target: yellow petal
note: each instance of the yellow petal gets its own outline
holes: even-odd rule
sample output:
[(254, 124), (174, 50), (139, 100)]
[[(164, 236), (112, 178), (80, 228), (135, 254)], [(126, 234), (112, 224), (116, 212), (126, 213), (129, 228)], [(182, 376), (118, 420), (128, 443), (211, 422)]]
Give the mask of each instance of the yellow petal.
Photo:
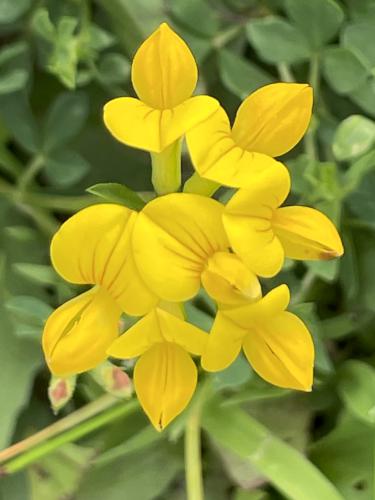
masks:
[(51, 257), (53, 265), (58, 273), (67, 281), (79, 284), (99, 284), (109, 292), (119, 303), (125, 312), (136, 315), (146, 313), (156, 304), (157, 299), (149, 290), (139, 275), (132, 259), (129, 238), (137, 214), (126, 207), (113, 204), (98, 204), (84, 209), (67, 220), (56, 233), (51, 244)]
[(197, 381), (197, 369), (189, 354), (181, 347), (175, 344), (164, 342), (156, 344), (143, 354), (137, 362), (134, 371), (134, 384), (138, 399), (145, 412), (156, 429), (161, 431), (179, 414), (184, 410), (194, 393)]
[(313, 89), (306, 84), (288, 83), (276, 83), (262, 87), (245, 99), (238, 110), (233, 127), (233, 136), (238, 145), (249, 151), (253, 151), (274, 157), (282, 155), (290, 150), (300, 141), (307, 129), (310, 121), (313, 101)]
[(198, 71), (193, 55), (186, 44), (166, 23), (162, 23), (157, 30), (146, 39), (136, 52), (132, 66), (132, 83), (139, 98), (151, 107), (162, 109), (170, 109), (183, 102), (191, 96), (197, 83)]
[(258, 275), (266, 277), (273, 276), (281, 269), (284, 259), (284, 251), (280, 242), (275, 236), (271, 222), (276, 208), (284, 201), (290, 189), (290, 177), (286, 168), (280, 162), (277, 169), (270, 175), (261, 175), (254, 179), (252, 186), (246, 189), (240, 189), (229, 201), (224, 210), (223, 221), (231, 246), (249, 268)]
[(124, 359), (129, 359), (140, 355), (155, 344), (162, 342), (171, 342), (179, 345), (192, 354), (199, 355), (203, 352), (206, 344), (208, 335), (202, 330), (160, 308), (155, 308), (122, 335), (112, 344), (108, 350), (108, 354), (114, 357)]
[(216, 317), (208, 340), (206, 349), (202, 355), (201, 362), (203, 369), (210, 372), (223, 370), (229, 366), (237, 357), (241, 349), (243, 339), (247, 333), (246, 329), (242, 328), (233, 322), (220, 311), (219, 310)]
[(163, 338), (160, 330), (154, 310), (146, 315), (114, 341), (107, 350), (107, 354), (110, 356), (121, 359), (130, 359), (141, 355), (156, 343), (163, 342)]
[(215, 300), (221, 304), (239, 304), (247, 303), (251, 300), (255, 300), (261, 298), (261, 289), (259, 281), (254, 273), (251, 272), (235, 254), (227, 252), (217, 252), (208, 260), (208, 264), (201, 277), (202, 283), (209, 295)]
[(296, 316), (289, 312), (282, 312), (271, 319), (255, 325), (244, 339), (243, 346), (245, 354), (255, 371), (263, 378), (272, 384), (282, 387), (307, 391), (311, 390), (313, 379), (314, 347), (310, 333), (302, 321)]
[(250, 152), (239, 146), (235, 141), (231, 133), (229, 120), (223, 108), (220, 107), (213, 115), (199, 125), (188, 131), (186, 138), (193, 165), (201, 177), (209, 179), (231, 187), (245, 187), (251, 185), (259, 174), (269, 169), (271, 172), (278, 167), (277, 162), (268, 156), (255, 152)]
[(208, 337), (207, 333), (186, 321), (184, 321), (162, 309), (159, 308), (154, 311), (157, 317), (157, 322), (164, 340), (168, 342), (177, 344), (188, 352), (194, 355), (201, 355), (204, 350), (205, 349)]
[(223, 315), (224, 315), (243, 329), (249, 329), (254, 322), (265, 322), (269, 319), (279, 314), (287, 308), (290, 300), (290, 294), (288, 286), (284, 284), (273, 289), (262, 298), (259, 300), (243, 306), (222, 310)]
[(273, 220), (273, 228), (284, 249), (286, 256), (293, 259), (312, 260), (328, 260), (342, 255), (344, 251), (340, 237), (334, 225), (324, 214), (313, 208), (298, 206), (292, 206), (290, 207), (284, 207), (276, 210)]
[(221, 220), (223, 206), (218, 202), (212, 199), (197, 195), (181, 193), (176, 193), (157, 198), (149, 203), (139, 214), (133, 231), (132, 244), (136, 264), (144, 280), (156, 294), (164, 300), (173, 301), (183, 301), (192, 297), (198, 292), (200, 285), (200, 275), (207, 259), (216, 251), (226, 249), (228, 244)]
[(139, 100), (129, 97), (122, 97), (111, 100), (104, 106), (104, 123), (113, 136), (121, 142), (129, 146), (156, 153), (160, 152), (173, 143), (182, 136), (191, 128), (195, 126), (215, 112), (219, 105), (216, 100), (208, 96), (195, 96), (172, 108), (164, 109), (153, 108)]
[(107, 357), (106, 350), (118, 335), (118, 326), (121, 310), (107, 292), (101, 288), (95, 288), (67, 302), (54, 311), (48, 319), (43, 332), (43, 348), (47, 363), (52, 373), (58, 376), (63, 376), (90, 370), (100, 363)]

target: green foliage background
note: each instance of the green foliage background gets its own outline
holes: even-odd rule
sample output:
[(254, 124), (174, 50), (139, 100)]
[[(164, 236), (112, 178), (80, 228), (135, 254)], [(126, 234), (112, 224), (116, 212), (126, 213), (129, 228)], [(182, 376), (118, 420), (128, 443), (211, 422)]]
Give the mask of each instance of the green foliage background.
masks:
[[(129, 77), (131, 58), (139, 44), (161, 22), (167, 20), (190, 45), (200, 67), (199, 89), (218, 98), (232, 117), (241, 99), (260, 86), (273, 81), (310, 81), (315, 91), (314, 119), (305, 140), (284, 159), (293, 176), (292, 201), (320, 208), (336, 221), (345, 242), (345, 255), (340, 261), (286, 264), (280, 276), (264, 283), (266, 289), (286, 281), (292, 290), (293, 310), (309, 324), (316, 345), (315, 388), (309, 395), (274, 388), (261, 381), (242, 359), (213, 379), (216, 394), (202, 412), (204, 488), (207, 500), (258, 500), (288, 498), (299, 500), (369, 500), (374, 498), (375, 390), (375, 128), (375, 0), (119, 0), (1, 0), (0, 5), (0, 445), (1, 449), (47, 426), (101, 396), (103, 390), (87, 376), (80, 377), (74, 398), (57, 418), (50, 411), (47, 395), (49, 378), (39, 346), (43, 323), (53, 308), (77, 293), (77, 289), (64, 283), (50, 267), (48, 253), (49, 236), (70, 213), (98, 199), (84, 192), (89, 185), (105, 182), (125, 182), (131, 189), (146, 192), (151, 189), (149, 155), (117, 144), (102, 125), (102, 105), (111, 98), (132, 93)], [(62, 445), (52, 453), (0, 479), (0, 500), (152, 500), (181, 500), (185, 498), (183, 440), (186, 412), (161, 435), (152, 430), (142, 412), (136, 409), (77, 441)], [(213, 317), (204, 295), (189, 305), (190, 319), (208, 329)], [(187, 155), (184, 164), (186, 178), (192, 172)]]

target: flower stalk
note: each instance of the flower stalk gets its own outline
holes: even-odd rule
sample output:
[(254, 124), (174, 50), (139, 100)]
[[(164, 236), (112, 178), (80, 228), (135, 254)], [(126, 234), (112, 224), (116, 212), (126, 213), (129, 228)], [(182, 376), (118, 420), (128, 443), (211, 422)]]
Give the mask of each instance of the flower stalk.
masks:
[(181, 139), (179, 139), (159, 153), (151, 153), (152, 167), (152, 181), (155, 191), (158, 195), (163, 195), (179, 191), (181, 184)]
[(79, 439), (93, 431), (98, 429), (112, 422), (117, 419), (131, 414), (139, 408), (139, 403), (135, 400), (125, 403), (119, 403), (117, 398), (110, 395), (104, 395), (104, 396), (51, 425), (41, 431), (10, 447), (0, 453), (0, 476), (15, 473), (21, 470), (57, 449), (61, 446)]

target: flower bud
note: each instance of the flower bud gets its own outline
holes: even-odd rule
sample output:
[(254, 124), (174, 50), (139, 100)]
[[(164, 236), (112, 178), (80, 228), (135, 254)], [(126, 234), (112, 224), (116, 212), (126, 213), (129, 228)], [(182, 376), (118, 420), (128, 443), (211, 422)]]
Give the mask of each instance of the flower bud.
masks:
[(107, 361), (90, 371), (90, 373), (98, 384), (107, 392), (118, 398), (130, 398), (133, 392), (133, 385), (131, 379), (123, 369)]
[(76, 377), (75, 375), (68, 377), (58, 377), (52, 375), (50, 381), (48, 389), (48, 395), (51, 405), (53, 412), (56, 414), (69, 402), (73, 395), (76, 385)]

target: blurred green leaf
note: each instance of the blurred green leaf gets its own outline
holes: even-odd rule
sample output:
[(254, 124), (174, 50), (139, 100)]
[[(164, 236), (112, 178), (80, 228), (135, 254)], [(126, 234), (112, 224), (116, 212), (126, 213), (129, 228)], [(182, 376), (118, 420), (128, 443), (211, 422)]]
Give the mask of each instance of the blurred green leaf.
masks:
[(333, 0), (286, 0), (286, 10), (289, 17), (296, 25), (300, 31), (307, 39), (313, 50), (318, 49), (335, 36), (344, 18), (344, 12), (338, 3)]
[(340, 94), (346, 94), (354, 90), (366, 81), (368, 74), (367, 70), (353, 52), (343, 47), (336, 46), (328, 48), (324, 53), (323, 64), (324, 74), (329, 83), (336, 92)]
[(129, 499), (146, 500), (152, 500), (161, 495), (177, 473), (183, 466), (178, 456), (174, 452), (173, 447), (168, 447), (160, 443), (148, 449), (146, 454), (143, 450), (135, 452), (106, 465), (93, 467), (83, 478), (78, 493), (79, 500), (102, 500), (104, 491), (107, 500), (124, 500), (124, 491)]
[(366, 22), (353, 23), (346, 26), (343, 32), (342, 41), (344, 46), (352, 51), (362, 63), (370, 72), (375, 65), (375, 48), (372, 42), (373, 38), (373, 23), (365, 21)]
[(375, 150), (373, 150), (368, 153), (362, 156), (350, 165), (349, 169), (345, 172), (343, 180), (343, 184), (346, 195), (357, 189), (360, 185), (364, 177), (375, 168)]
[(373, 117), (375, 117), (375, 78), (371, 77), (364, 83), (350, 93), (350, 98), (368, 114)]
[(217, 12), (206, 0), (181, 0), (177, 2), (173, 0), (170, 4), (171, 14), (174, 19), (191, 32), (197, 34), (198, 36), (213, 37), (219, 29), (219, 22)]
[(124, 85), (128, 82), (130, 75), (130, 63), (128, 59), (122, 55), (117, 53), (112, 52), (104, 55), (100, 60), (98, 65), (98, 69), (100, 77), (102, 81), (108, 84), (120, 84)]
[(339, 378), (338, 391), (348, 410), (354, 417), (358, 418), (368, 424), (375, 425), (375, 369), (367, 364), (357, 360), (349, 360), (342, 365), (339, 372)]
[(102, 184), (97, 184), (86, 189), (86, 191), (99, 197), (104, 199), (109, 202), (121, 204), (126, 206), (134, 210), (140, 210), (144, 207), (145, 203), (139, 196), (139, 195), (130, 189), (126, 186), (122, 184), (114, 183), (104, 183)]
[(280, 17), (272, 16), (268, 16), (262, 19), (252, 20), (247, 24), (246, 29), (249, 40), (261, 58), (267, 62), (276, 64), (285, 63), (290, 64), (304, 60), (308, 58), (310, 54), (310, 50), (304, 37), (298, 30), (289, 23)]
[(310, 455), (313, 461), (322, 471), (337, 487), (345, 499), (356, 500), (370, 500), (372, 496), (373, 464), (373, 446), (369, 444), (373, 442), (373, 431), (370, 427), (345, 414), (339, 421), (336, 427), (328, 434), (312, 445)]
[(29, 60), (30, 54), (27, 45), (23, 42), (17, 42), (13, 44), (5, 46), (0, 53), (0, 94), (6, 94), (18, 91), (22, 89), (26, 86), (29, 76)]
[(6, 24), (11, 23), (17, 20), (21, 16), (30, 8), (31, 4), (31, 0), (19, 0), (15, 1), (9, 0), (1, 0), (0, 5), (0, 24)]
[(7, 300), (4, 305), (7, 310), (15, 317), (31, 324), (43, 325), (44, 322), (52, 311), (52, 307), (39, 299), (31, 296), (14, 296)]
[(316, 370), (321, 373), (326, 375), (330, 374), (334, 371), (332, 362), (329, 356), (325, 345), (323, 341), (322, 328), (321, 323), (317, 314), (315, 304), (311, 303), (302, 303), (293, 305), (290, 310), (303, 320), (312, 335), (315, 349), (315, 358), (314, 365)]
[(0, 339), (1, 343), (0, 356), (0, 363), (3, 382), (4, 380), (8, 382), (0, 384), (0, 400), (2, 403), (2, 409), (0, 413), (0, 448), (4, 448), (9, 444), (16, 425), (16, 420), (19, 413), (29, 399), (34, 376), (41, 363), (41, 356), (40, 347), (26, 340), (20, 340), (15, 335), (6, 310), (1, 307), (0, 316)]
[(76, 445), (77, 444), (69, 443), (61, 447), (55, 452), (40, 460), (30, 469), (30, 482), (32, 499), (39, 500), (59, 500), (70, 497), (75, 494), (82, 476), (87, 468), (91, 460), (95, 454), (95, 450)]
[(89, 109), (87, 96), (81, 92), (66, 92), (59, 95), (52, 104), (49, 109), (45, 120), (44, 131), (44, 137), (43, 146), (45, 153), (63, 146), (72, 139), (79, 134), (82, 129), (87, 118)]
[(78, 42), (75, 33), (78, 22), (76, 18), (65, 16), (59, 20), (57, 27), (56, 36), (54, 37), (52, 49), (48, 62), (47, 67), (51, 72), (57, 76), (64, 85), (70, 89), (74, 89), (76, 85), (76, 76), (78, 60)]
[(206, 407), (203, 417), (203, 426), (206, 431), (215, 442), (246, 460), (268, 479), (275, 487), (289, 498), (295, 500), (314, 500), (321, 498), (327, 500), (344, 500), (330, 482), (306, 458), (290, 446), (274, 436), (267, 428), (241, 410), (234, 407), (223, 408), (215, 402)]
[(15, 93), (5, 96), (0, 96), (0, 116), (5, 126), (13, 136), (14, 140), (24, 148), (28, 152), (34, 153), (39, 149), (40, 141), (38, 128), (33, 115), (31, 111), (29, 103), (26, 97), (23, 93)]
[(33, 283), (45, 285), (54, 285), (60, 281), (59, 277), (51, 266), (47, 265), (28, 263), (16, 263), (11, 267), (18, 273), (30, 279)]
[(245, 358), (241, 354), (229, 367), (221, 371), (214, 374), (213, 379), (214, 386), (216, 390), (221, 390), (227, 388), (235, 388), (240, 386), (244, 384), (249, 381), (253, 373), (251, 368), (249, 364)]
[(81, 155), (74, 151), (65, 149), (63, 150), (52, 151), (45, 160), (45, 164), (44, 171), (52, 185), (64, 187), (70, 186), (81, 180), (87, 173), (90, 169), (90, 164)]
[(354, 158), (367, 152), (375, 142), (375, 123), (364, 116), (358, 115), (351, 115), (341, 122), (336, 131), (332, 148), (335, 155), (338, 160), (346, 160)]
[(48, 11), (46, 8), (40, 7), (34, 11), (31, 21), (31, 26), (34, 31), (42, 38), (48, 41), (53, 42), (56, 32), (55, 28), (53, 24), (50, 19)]
[(375, 219), (375, 207), (373, 195), (375, 188), (375, 172), (371, 172), (363, 177), (359, 185), (355, 191), (351, 193), (347, 199), (347, 203), (351, 210), (358, 218), (364, 222), (373, 223)]
[(273, 81), (273, 77), (260, 68), (245, 59), (226, 49), (222, 49), (218, 55), (219, 69), (221, 78), (225, 86), (232, 92), (241, 99), (245, 98), (256, 89)]

